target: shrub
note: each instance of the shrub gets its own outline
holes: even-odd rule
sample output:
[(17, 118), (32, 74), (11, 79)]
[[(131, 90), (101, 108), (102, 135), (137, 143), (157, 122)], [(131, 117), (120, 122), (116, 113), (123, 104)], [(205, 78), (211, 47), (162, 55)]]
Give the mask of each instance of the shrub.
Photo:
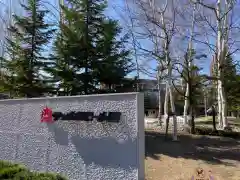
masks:
[(0, 179), (3, 180), (66, 180), (65, 178), (59, 175), (50, 173), (45, 173), (33, 172), (23, 166), (18, 164), (12, 163), (5, 161), (0, 161)]

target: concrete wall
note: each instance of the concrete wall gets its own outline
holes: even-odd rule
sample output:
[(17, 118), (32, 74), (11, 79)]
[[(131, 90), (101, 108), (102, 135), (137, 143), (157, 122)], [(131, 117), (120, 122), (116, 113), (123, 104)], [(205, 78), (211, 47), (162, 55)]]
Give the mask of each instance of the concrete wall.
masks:
[[(0, 159), (9, 160), (22, 163), (34, 170), (59, 172), (66, 176), (71, 180), (144, 180), (144, 120), (143, 95), (138, 93), (128, 93), (124, 94), (116, 94), (67, 97), (14, 100), (0, 100)], [(122, 112), (120, 123), (93, 122), (75, 121), (57, 121), (52, 124), (40, 123), (40, 114), (42, 110), (46, 105), (54, 111), (68, 112), (71, 111), (91, 111), (97, 114), (104, 111), (115, 111)]]

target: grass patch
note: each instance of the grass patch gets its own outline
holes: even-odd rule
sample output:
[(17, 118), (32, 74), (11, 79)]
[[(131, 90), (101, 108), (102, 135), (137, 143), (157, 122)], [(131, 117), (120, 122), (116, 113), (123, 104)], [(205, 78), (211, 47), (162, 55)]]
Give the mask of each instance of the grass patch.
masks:
[(196, 134), (199, 135), (203, 135), (218, 136), (227, 137), (236, 139), (240, 139), (240, 132), (236, 132), (223, 130), (218, 130), (214, 131), (212, 128), (202, 127), (196, 127)]
[[(240, 139), (240, 132), (233, 131), (229, 130), (218, 130), (214, 131), (213, 129), (212, 116), (206, 116), (208, 117), (204, 117), (196, 118), (195, 121), (196, 128), (195, 129), (197, 135), (205, 135), (216, 136), (227, 137), (236, 139)], [(240, 119), (228, 117), (228, 122), (230, 127), (233, 128), (240, 128)], [(218, 125), (217, 116), (216, 117), (216, 126)], [(186, 131), (190, 132), (189, 130)]]
[[(206, 117), (200, 117), (195, 119), (196, 126), (197, 125), (212, 125), (212, 116), (208, 116)], [(235, 127), (239, 127), (240, 129), (240, 119), (238, 118), (236, 118), (228, 117), (228, 122), (230, 126)], [(216, 115), (216, 124), (218, 124), (218, 118)]]
[(203, 123), (207, 121), (212, 121), (212, 116), (206, 116), (208, 117), (203, 116), (205, 117), (198, 117), (194, 120), (197, 122), (203, 122)]
[(57, 174), (49, 173), (45, 173), (33, 172), (26, 168), (25, 166), (9, 162), (5, 161), (0, 161), (0, 179), (3, 180), (65, 180), (67, 179)]

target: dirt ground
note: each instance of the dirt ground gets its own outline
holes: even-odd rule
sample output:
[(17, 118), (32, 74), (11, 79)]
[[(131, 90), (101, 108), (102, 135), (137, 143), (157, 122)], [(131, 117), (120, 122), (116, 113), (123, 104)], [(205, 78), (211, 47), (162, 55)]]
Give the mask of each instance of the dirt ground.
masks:
[(180, 134), (178, 142), (172, 142), (170, 138), (166, 140), (162, 134), (151, 132), (146, 132), (146, 136), (145, 143), (146, 146), (145, 151), (145, 170), (146, 180), (192, 180), (192, 176), (196, 176), (194, 180), (197, 179), (197, 169), (202, 168), (205, 174), (205, 178), (198, 177), (199, 180), (210, 180), (209, 175), (213, 176), (212, 180), (240, 180), (240, 139), (239, 141), (228, 138), (217, 137), (203, 136), (195, 136)]

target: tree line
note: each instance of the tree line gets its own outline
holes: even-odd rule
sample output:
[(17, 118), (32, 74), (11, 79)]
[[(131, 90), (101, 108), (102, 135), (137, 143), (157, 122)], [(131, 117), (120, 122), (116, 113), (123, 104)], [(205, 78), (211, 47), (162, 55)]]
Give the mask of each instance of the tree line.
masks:
[[(12, 22), (9, 26), (8, 31), (10, 35), (6, 37), (5, 44), (5, 52), (1, 59), (1, 75), (0, 88), (1, 92), (8, 92), (12, 98), (19, 97), (37, 97), (49, 95), (64, 95), (62, 96), (121, 91), (112, 85), (126, 83), (124, 77), (134, 70), (134, 64), (131, 60), (131, 51), (126, 46), (128, 39), (128, 35), (123, 33), (117, 21), (107, 17), (104, 13), (107, 7), (107, 3), (103, 0), (93, 0), (89, 1), (79, 0), (69, 0), (65, 2), (67, 4), (60, 6), (61, 16), (58, 24), (48, 23), (47, 18), (50, 12), (42, 5), (43, 1), (39, 0), (28, 0), (26, 4), (21, 4), (25, 15), (12, 15)], [(105, 85), (104, 91), (100, 88), (101, 84)]]
[[(102, 0), (85, 1), (81, 0), (67, 0), (60, 8), (60, 18), (58, 24), (47, 23), (46, 19), (49, 11), (41, 5), (43, 1), (37, 0), (29, 0), (27, 5), (21, 5), (25, 11), (24, 16), (14, 16), (6, 38), (6, 52), (1, 60), (1, 68), (2, 72), (0, 88), (2, 92), (10, 92), (11, 97), (36, 97), (46, 95), (67, 95), (86, 94), (122, 91), (122, 84), (132, 88), (134, 81), (128, 81), (124, 77), (136, 69), (138, 80), (141, 73), (156, 79), (158, 83), (158, 89), (159, 119), (166, 118), (170, 111), (174, 120), (174, 140), (177, 133), (176, 104), (180, 104), (185, 107), (183, 111), (184, 123), (194, 134), (196, 111), (196, 107), (204, 103), (205, 111), (214, 104), (218, 112), (219, 128), (228, 128), (227, 115), (228, 111), (240, 112), (240, 89), (239, 62), (238, 58), (239, 44), (238, 36), (240, 24), (238, 18), (239, 5), (233, 0), (218, 0), (214, 2), (186, 0), (171, 0), (127, 1), (123, 9), (118, 13), (125, 24), (123, 28), (128, 34), (124, 34), (117, 21), (105, 16), (104, 12), (107, 6), (106, 2)], [(212, 62), (210, 74), (201, 71)], [(161, 86), (162, 82), (166, 85), (164, 98), (161, 98), (162, 91)], [(141, 91), (140, 87), (137, 82), (136, 90)], [(100, 88), (101, 83), (105, 85), (105, 90)]]

